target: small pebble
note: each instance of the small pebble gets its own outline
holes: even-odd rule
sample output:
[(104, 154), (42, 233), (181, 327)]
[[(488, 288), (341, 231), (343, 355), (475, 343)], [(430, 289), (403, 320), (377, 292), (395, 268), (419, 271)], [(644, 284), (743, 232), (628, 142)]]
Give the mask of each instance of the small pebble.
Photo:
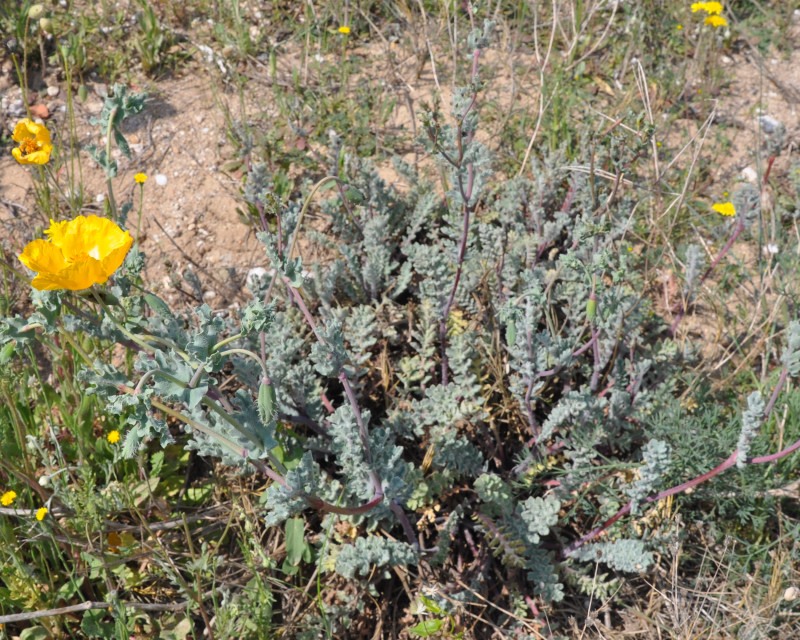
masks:
[(55, 97), (59, 95), (60, 90), (58, 86), (48, 86), (46, 90), (47, 95), (50, 97)]
[(758, 181), (758, 175), (755, 169), (751, 167), (745, 167), (741, 172), (742, 179), (752, 184), (756, 184)]
[(157, 185), (162, 187), (166, 185), (168, 181), (167, 176), (163, 174), (156, 174), (154, 178)]

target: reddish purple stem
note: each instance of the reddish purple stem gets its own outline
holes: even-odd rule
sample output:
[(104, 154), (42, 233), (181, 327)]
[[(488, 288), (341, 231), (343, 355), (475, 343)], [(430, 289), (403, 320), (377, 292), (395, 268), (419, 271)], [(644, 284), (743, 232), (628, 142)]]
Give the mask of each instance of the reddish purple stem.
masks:
[[(650, 504), (695, 487), (722, 473), (736, 464), (739, 452), (734, 451), (726, 460), (711, 470), (686, 482), (660, 492), (643, 500), (644, 504)], [(569, 545), (562, 552), (563, 557), (568, 557), (585, 544), (598, 536), (631, 511), (634, 501), (629, 501), (610, 518), (594, 529)], [(800, 448), (800, 439), (791, 445), (778, 452), (769, 455), (746, 459), (746, 464), (759, 464), (773, 462), (789, 455)], [(766, 421), (774, 408), (777, 398), (789, 377), (788, 369), (784, 368), (776, 384), (762, 418), (762, 423)]]

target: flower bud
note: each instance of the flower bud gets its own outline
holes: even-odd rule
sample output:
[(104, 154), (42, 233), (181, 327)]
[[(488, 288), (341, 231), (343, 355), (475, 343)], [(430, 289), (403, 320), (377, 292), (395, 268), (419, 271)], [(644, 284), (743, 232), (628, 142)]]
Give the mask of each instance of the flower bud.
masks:
[(39, 21), (39, 26), (42, 32), (48, 33), (52, 33), (53, 23), (50, 18), (41, 18)]
[(45, 10), (44, 6), (41, 4), (35, 4), (30, 7), (28, 11), (28, 15), (29, 19), (34, 20), (38, 19), (44, 14)]

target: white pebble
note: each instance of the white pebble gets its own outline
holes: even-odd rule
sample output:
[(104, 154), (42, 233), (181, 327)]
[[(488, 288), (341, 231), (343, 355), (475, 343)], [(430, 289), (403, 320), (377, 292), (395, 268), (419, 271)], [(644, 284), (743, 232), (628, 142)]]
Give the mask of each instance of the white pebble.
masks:
[(741, 172), (742, 179), (752, 184), (756, 184), (758, 181), (758, 175), (755, 169), (751, 167), (745, 167)]
[(167, 176), (159, 173), (160, 174), (156, 174), (154, 178), (157, 185), (162, 187), (166, 185), (168, 181)]

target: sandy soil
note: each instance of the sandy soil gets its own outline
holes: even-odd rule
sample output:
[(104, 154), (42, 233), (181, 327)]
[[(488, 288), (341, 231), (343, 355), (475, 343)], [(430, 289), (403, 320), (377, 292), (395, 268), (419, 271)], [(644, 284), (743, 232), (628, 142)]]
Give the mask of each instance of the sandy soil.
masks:
[[(119, 201), (139, 196), (132, 174), (143, 170), (149, 177), (144, 194), (142, 246), (148, 257), (145, 277), (155, 291), (171, 303), (195, 304), (199, 298), (218, 308), (241, 300), (245, 278), (251, 267), (266, 266), (263, 252), (249, 227), (239, 218), (241, 172), (229, 174), (221, 168), (234, 154), (225, 137), (226, 123), (218, 101), (233, 101), (235, 96), (227, 95), (213, 65), (204, 62), (200, 53), (180, 76), (131, 89), (148, 91), (150, 98), (144, 112), (125, 122), (134, 156), (130, 160), (119, 156), (120, 174), (113, 182)], [(729, 191), (742, 176), (751, 177), (758, 171), (756, 160), (761, 139), (757, 114), (767, 114), (787, 126), (787, 148), (772, 169), (775, 180), (785, 180), (790, 158), (800, 141), (797, 114), (800, 103), (800, 49), (787, 60), (760, 56), (750, 47), (734, 55), (721, 57), (719, 63), (730, 72), (730, 82), (718, 98), (716, 122), (736, 129), (735, 140), (723, 160), (710, 167), (712, 190)], [(446, 78), (430, 64), (414, 64), (415, 56), (379, 42), (356, 53), (375, 59), (375, 77), (386, 78), (387, 90), (395, 93), (396, 106), (389, 125), (411, 134), (419, 125), (420, 104), (440, 90), (447, 105), (451, 78)], [(0, 158), (0, 240), (5, 248), (16, 253), (47, 224), (36, 211), (32, 186), (32, 168), (19, 166), (8, 154)], [(532, 58), (506, 59), (491, 50), (485, 64), (505, 82), (496, 82), (484, 99), (498, 105), (497, 114), (513, 100), (535, 113), (538, 106), (538, 71)], [(82, 145), (105, 143), (88, 120), (100, 113), (105, 85), (95, 84), (85, 103), (76, 102), (76, 118)], [(23, 113), (19, 89), (13, 82), (12, 70), (7, 63), (0, 71), (0, 124), (10, 130)], [(65, 89), (53, 80), (49, 95), (43, 86), (35, 103), (48, 108), (47, 124), (56, 135), (62, 129), (65, 112)], [(104, 191), (103, 177), (87, 154), (82, 153), (83, 180), (88, 193), (86, 211), (101, 211), (97, 200)], [(249, 87), (259, 100), (253, 109), (268, 109), (270, 84), (256, 72)], [(202, 289), (195, 293), (179, 277), (190, 267), (200, 279)], [(670, 135), (693, 135), (697, 121), (676, 122)], [(621, 79), (615, 88), (605, 84), (606, 91), (624, 93), (631, 90)], [(487, 140), (495, 134), (490, 128), (504, 125), (502, 117), (488, 125)], [(291, 58), (284, 57), (281, 73), (291, 74)], [(388, 166), (381, 172), (390, 183), (397, 178)]]

